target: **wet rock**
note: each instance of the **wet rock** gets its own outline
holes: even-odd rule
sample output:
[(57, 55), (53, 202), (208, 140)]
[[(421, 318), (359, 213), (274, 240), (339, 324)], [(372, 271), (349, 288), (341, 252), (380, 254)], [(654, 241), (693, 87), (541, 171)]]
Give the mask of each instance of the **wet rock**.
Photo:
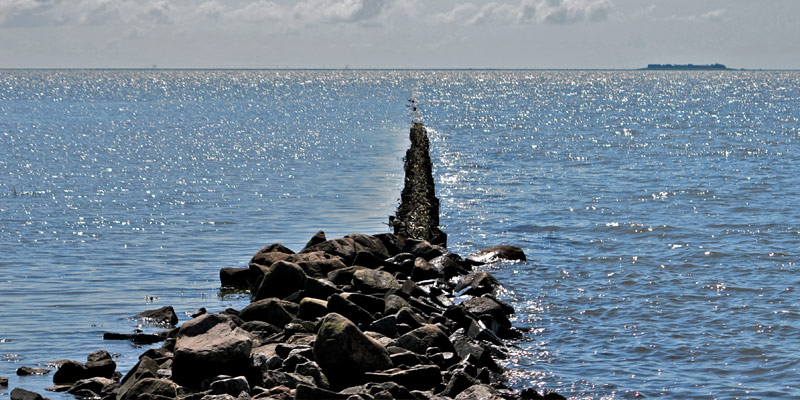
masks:
[(177, 385), (171, 381), (165, 379), (149, 378), (145, 378), (138, 381), (128, 389), (125, 391), (120, 391), (118, 395), (118, 400), (135, 400), (153, 396), (162, 396), (168, 398), (175, 399), (177, 396)]
[(48, 369), (38, 368), (24, 366), (19, 368), (15, 371), (18, 376), (41, 375), (49, 374), (52, 371)]
[(249, 264), (256, 264), (268, 267), (273, 263), (289, 255), (294, 253), (293, 251), (280, 244), (276, 243), (264, 247), (257, 252), (250, 260)]
[(468, 256), (467, 258), (470, 262), (482, 264), (486, 263), (490, 263), (503, 260), (506, 261), (526, 261), (527, 259), (522, 249), (518, 246), (504, 245), (499, 245), (484, 249), (479, 251)]
[(479, 385), (474, 385), (464, 390), (455, 397), (454, 400), (503, 400), (503, 398), (498, 394), (497, 390), (488, 385), (482, 384), (477, 384)]
[(403, 247), (403, 251), (425, 259), (426, 260), (431, 260), (439, 256), (446, 254), (447, 250), (443, 246), (436, 245), (424, 240), (420, 240), (408, 239)]
[(79, 380), (84, 379), (89, 377), (85, 365), (78, 361), (72, 360), (66, 360), (53, 375), (53, 382), (56, 384), (71, 384)]
[(249, 267), (242, 268), (234, 267), (226, 267), (220, 269), (220, 278), (221, 286), (225, 287), (243, 289), (250, 289), (254, 285), (255, 277), (253, 273)]
[(250, 386), (247, 380), (243, 375), (236, 377), (218, 380), (212, 382), (209, 387), (211, 394), (215, 395), (224, 394), (228, 394), (232, 396), (237, 396), (243, 392), (250, 393)]
[(321, 322), (313, 348), (314, 359), (329, 379), (347, 381), (353, 380), (365, 372), (378, 371), (393, 367), (388, 351), (377, 341), (363, 334), (351, 321), (339, 314), (330, 313)]
[(457, 258), (460, 259), (460, 257), (453, 257), (447, 254), (433, 258), (430, 262), (432, 266), (436, 269), (443, 278), (448, 280), (456, 276), (468, 274), (470, 271), (453, 258)]
[(141, 333), (127, 334), (108, 332), (104, 332), (103, 337), (104, 340), (129, 340), (136, 344), (144, 344), (142, 345), (157, 343), (167, 340), (167, 336), (164, 334), (155, 334)]
[(308, 243), (304, 246), (304, 250), (327, 241), (326, 235), (325, 235), (324, 231), (320, 230), (307, 242)]
[(324, 317), (328, 312), (327, 301), (314, 298), (305, 298), (300, 301), (298, 313), (298, 318), (306, 320), (314, 320), (317, 318)]
[(46, 399), (39, 394), (35, 392), (20, 388), (14, 388), (10, 394), (10, 400), (43, 400)]
[(172, 368), (174, 381), (185, 386), (196, 387), (202, 380), (218, 375), (225, 374), (234, 376), (243, 374), (247, 368), (253, 341), (249, 334), (235, 325), (229, 316), (221, 314), (207, 314), (187, 322), (180, 329), (175, 348)]
[(172, 306), (167, 306), (153, 310), (146, 310), (136, 315), (146, 320), (144, 321), (150, 324), (170, 326), (175, 326), (179, 320)]
[(8, 378), (0, 376), (0, 387), (7, 387), (9, 382)]
[(120, 385), (110, 378), (96, 377), (91, 378), (80, 380), (74, 383), (67, 392), (74, 395), (77, 395), (88, 392), (98, 395), (104, 392), (110, 392), (112, 387)]
[(508, 314), (513, 314), (513, 308), (491, 297), (485, 296), (470, 298), (463, 303), (467, 310), (481, 319), (484, 323), (493, 324), (497, 324), (496, 328), (492, 330), (496, 333), (510, 329), (512, 325), (508, 318)]
[(426, 350), (430, 347), (434, 347), (439, 349), (443, 352), (454, 352), (456, 351), (449, 339), (440, 328), (431, 324), (426, 324), (403, 335), (396, 340), (397, 346), (401, 347), (419, 354), (426, 354)]
[(462, 278), (455, 287), (455, 292), (463, 292), (464, 295), (479, 296), (486, 294), (495, 294), (500, 285), (499, 281), (492, 275), (485, 271), (475, 271)]
[(116, 363), (110, 354), (105, 350), (99, 350), (89, 354), (87, 357), (87, 362), (85, 365), (88, 376), (95, 377), (109, 378), (113, 377), (116, 367)]
[(266, 322), (275, 326), (281, 328), (290, 322), (293, 318), (289, 311), (285, 307), (293, 307), (286, 302), (276, 298), (265, 298), (251, 303), (243, 308), (240, 313), (240, 318), (245, 321), (261, 321)]
[(254, 299), (259, 300), (271, 297), (282, 298), (286, 297), (297, 291), (303, 290), (306, 279), (306, 274), (298, 265), (282, 260), (272, 264), (265, 273), (255, 293)]

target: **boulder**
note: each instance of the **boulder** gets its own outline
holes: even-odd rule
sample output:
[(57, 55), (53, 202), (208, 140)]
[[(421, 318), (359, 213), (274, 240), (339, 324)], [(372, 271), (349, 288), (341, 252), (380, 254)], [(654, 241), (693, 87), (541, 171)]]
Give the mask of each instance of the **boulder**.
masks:
[(8, 385), (8, 378), (0, 376), (0, 387), (7, 387)]
[(381, 239), (370, 235), (360, 234), (351, 234), (344, 237), (353, 240), (357, 246), (357, 250), (368, 252), (379, 259), (384, 260), (390, 257), (389, 251), (388, 250)]
[(237, 396), (243, 392), (250, 393), (250, 386), (247, 379), (243, 376), (238, 376), (238, 377), (216, 380), (211, 383), (209, 387), (209, 390), (213, 395), (228, 394), (232, 396)]
[(427, 260), (431, 260), (448, 252), (444, 247), (430, 243), (424, 240), (408, 239), (403, 247), (403, 251), (409, 253), (413, 254), (417, 257), (421, 257)]
[(455, 397), (454, 400), (505, 400), (498, 394), (497, 390), (488, 385), (482, 384), (477, 384), (479, 385), (474, 385), (464, 390)]
[(320, 230), (310, 239), (304, 247), (304, 249), (312, 247), (316, 245), (324, 242), (327, 241), (326, 235), (325, 235), (324, 231)]
[(326, 279), (321, 279), (307, 278), (303, 292), (303, 296), (317, 299), (326, 300), (330, 296), (337, 293), (341, 293), (341, 290), (336, 287), (332, 282)]
[(342, 293), (343, 297), (361, 307), (367, 311), (372, 314), (377, 314), (383, 312), (385, 308), (385, 302), (382, 298), (377, 296), (360, 293), (354, 293)]
[(308, 277), (319, 278), (324, 278), (332, 271), (345, 268), (347, 267), (341, 257), (319, 251), (314, 252), (304, 253), (287, 256), (284, 260), (298, 265), (305, 273)]
[(185, 323), (180, 329), (175, 347), (172, 369), (174, 382), (185, 386), (196, 387), (205, 379), (223, 374), (233, 376), (243, 375), (248, 365), (253, 342), (250, 334), (236, 326), (229, 316), (222, 314), (206, 314)]
[(46, 399), (39, 394), (25, 389), (19, 388), (14, 388), (10, 394), (10, 400), (43, 400)]
[(254, 299), (259, 300), (271, 297), (284, 298), (296, 292), (304, 289), (306, 279), (306, 275), (302, 268), (295, 264), (281, 260), (272, 264), (265, 273), (258, 287), (255, 291)]
[(355, 323), (361, 325), (369, 324), (373, 319), (370, 313), (354, 303), (350, 301), (342, 295), (336, 294), (329, 297), (327, 304), (328, 311), (330, 312), (337, 313)]
[(113, 387), (119, 385), (115, 381), (109, 378), (99, 377), (94, 377), (75, 382), (67, 392), (74, 395), (78, 395), (81, 393), (85, 393), (89, 392), (98, 395), (104, 392), (110, 392)]
[(245, 321), (262, 321), (274, 325), (279, 328), (283, 328), (287, 324), (293, 319), (292, 315), (286, 310), (287, 302), (281, 300), (276, 298), (266, 298), (250, 303), (241, 310), (239, 317)]
[(53, 382), (56, 384), (71, 384), (79, 380), (84, 379), (89, 377), (87, 371), (86, 366), (78, 361), (72, 360), (66, 360), (53, 375)]
[(301, 363), (297, 364), (293, 369), (295, 373), (312, 378), (316, 386), (322, 388), (329, 388), (329, 382), (326, 376), (322, 373), (321, 369), (317, 363), (313, 361), (308, 361)]
[(340, 257), (346, 265), (351, 265), (358, 251), (362, 247), (357, 245), (354, 239), (350, 238), (340, 238), (338, 239), (328, 240), (302, 250), (301, 254), (316, 252), (323, 252)]
[(136, 400), (153, 396), (161, 396), (174, 399), (177, 398), (177, 386), (174, 382), (165, 379), (149, 378), (145, 378), (138, 381), (124, 392), (121, 389), (117, 397), (118, 400)]
[(442, 330), (435, 325), (430, 324), (426, 324), (403, 335), (396, 340), (396, 345), (419, 354), (426, 354), (426, 350), (431, 347), (437, 348), (442, 352), (454, 352), (456, 351), (449, 339)]
[(499, 281), (491, 274), (485, 271), (475, 271), (462, 278), (457, 284), (454, 290), (456, 292), (465, 291), (461, 294), (475, 296), (480, 296), (484, 294), (495, 294), (500, 285)]
[(401, 245), (399, 239), (394, 234), (390, 233), (379, 233), (372, 236), (381, 241), (388, 252), (390, 257), (394, 256), (401, 252)]
[(242, 268), (234, 267), (226, 267), (220, 269), (220, 278), (221, 286), (225, 287), (241, 289), (250, 289), (254, 284), (255, 277), (250, 268), (246, 267)]
[(99, 350), (89, 354), (87, 357), (87, 362), (85, 365), (88, 376), (93, 377), (112, 378), (116, 369), (116, 363), (110, 354), (105, 350)]
[(392, 275), (384, 271), (367, 269), (361, 269), (354, 272), (352, 280), (352, 283), (355, 290), (365, 293), (384, 293), (392, 289), (399, 289), (401, 286)]
[(411, 279), (416, 282), (433, 279), (437, 279), (441, 277), (439, 271), (428, 261), (421, 257), (417, 257), (414, 262), (414, 266), (411, 275)]
[(465, 275), (469, 273), (468, 269), (460, 263), (456, 259), (460, 260), (460, 257), (456, 256), (451, 253), (436, 257), (430, 260), (431, 265), (439, 272), (442, 277), (448, 280), (459, 275)]
[(465, 301), (463, 304), (467, 310), (480, 318), (485, 322), (492, 321), (497, 324), (500, 328), (505, 329), (511, 328), (511, 323), (507, 316), (514, 313), (513, 308), (506, 304), (494, 298), (487, 296), (474, 297)]
[(136, 315), (141, 318), (148, 324), (168, 326), (175, 326), (179, 320), (172, 306), (167, 306), (152, 310), (146, 310)]
[(451, 398), (455, 397), (466, 389), (478, 383), (475, 379), (468, 374), (460, 370), (458, 370), (453, 373), (444, 390), (440, 394)]
[(298, 318), (305, 320), (313, 321), (317, 318), (325, 316), (328, 312), (328, 301), (307, 297), (300, 301), (298, 313)]
[(125, 392), (128, 390), (138, 381), (145, 378), (156, 378), (158, 374), (159, 366), (154, 360), (144, 354), (140, 358), (137, 364), (122, 378), (119, 393)]
[(249, 264), (257, 264), (269, 267), (273, 263), (283, 258), (286, 256), (294, 253), (293, 251), (280, 244), (276, 243), (264, 247), (257, 252), (250, 260)]
[(359, 375), (368, 372), (384, 370), (392, 367), (392, 363), (388, 352), (385, 347), (373, 339), (367, 336), (354, 324), (342, 315), (335, 313), (330, 313), (321, 321), (313, 348), (314, 359), (328, 378), (333, 380), (331, 383), (341, 380), (346, 381), (357, 380)]
[(518, 246), (504, 245), (499, 245), (478, 251), (472, 254), (467, 257), (467, 260), (474, 263), (481, 264), (490, 263), (498, 261), (526, 261), (527, 259), (522, 249)]

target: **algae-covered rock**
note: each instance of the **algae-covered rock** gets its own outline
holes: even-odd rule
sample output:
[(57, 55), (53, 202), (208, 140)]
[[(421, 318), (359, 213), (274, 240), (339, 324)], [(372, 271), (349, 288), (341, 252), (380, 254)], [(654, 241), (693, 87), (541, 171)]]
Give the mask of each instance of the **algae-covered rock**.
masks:
[(392, 367), (390, 356), (385, 347), (375, 340), (367, 336), (352, 322), (346, 318), (336, 313), (330, 313), (321, 322), (313, 348), (313, 357), (327, 376), (333, 380), (340, 379), (348, 380), (365, 372), (378, 371)]

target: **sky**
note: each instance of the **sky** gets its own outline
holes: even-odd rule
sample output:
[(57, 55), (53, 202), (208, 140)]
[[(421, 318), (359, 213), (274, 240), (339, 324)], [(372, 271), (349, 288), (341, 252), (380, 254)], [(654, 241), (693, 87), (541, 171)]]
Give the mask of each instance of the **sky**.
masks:
[(800, 69), (800, 0), (526, 0), (462, 1), (440, 0), (294, 0), (0, 0), (0, 68), (469, 68), (525, 68), (544, 69), (639, 68), (651, 63), (696, 64), (722, 63), (732, 68), (765, 69)]

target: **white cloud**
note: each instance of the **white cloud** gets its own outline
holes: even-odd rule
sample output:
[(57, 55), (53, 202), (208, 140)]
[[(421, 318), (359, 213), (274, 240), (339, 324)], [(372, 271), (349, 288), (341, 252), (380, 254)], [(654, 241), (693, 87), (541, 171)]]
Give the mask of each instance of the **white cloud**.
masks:
[(717, 9), (700, 14), (690, 15), (673, 15), (664, 19), (667, 21), (690, 22), (720, 22), (725, 21), (728, 17), (728, 11), (724, 9)]
[(452, 10), (437, 14), (431, 20), (442, 23), (454, 23), (458, 22), (470, 25), (475, 24), (508, 23), (520, 24), (541, 23), (566, 24), (584, 22), (598, 22), (606, 20), (613, 6), (610, 0), (522, 0), (518, 3), (513, 3), (496, 1), (488, 3), (480, 8), (471, 3), (457, 4)]

